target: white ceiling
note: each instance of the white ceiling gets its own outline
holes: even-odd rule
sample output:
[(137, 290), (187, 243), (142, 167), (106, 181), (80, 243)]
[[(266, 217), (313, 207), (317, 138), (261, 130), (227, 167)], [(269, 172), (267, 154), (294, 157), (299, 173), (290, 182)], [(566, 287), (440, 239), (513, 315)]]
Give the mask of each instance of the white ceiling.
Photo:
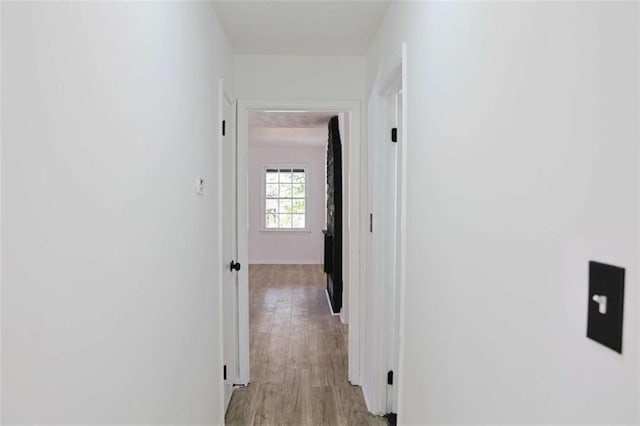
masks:
[(254, 146), (292, 146), (305, 147), (314, 146), (319, 147), (326, 146), (328, 135), (328, 123), (331, 117), (341, 113), (306, 111), (254, 111), (249, 113), (249, 145)]
[(245, 54), (319, 55), (364, 55), (389, 5), (389, 0), (365, 0), (353, 1), (331, 0), (318, 1), (310, 0), (296, 1), (264, 0), (258, 1), (228, 0), (226, 1), (214, 1), (214, 7), (235, 52)]
[(299, 111), (277, 112), (261, 111), (249, 112), (249, 127), (276, 127), (299, 128), (313, 128), (320, 127), (327, 129), (328, 123), (331, 117), (337, 115), (337, 113), (308, 111), (303, 112)]

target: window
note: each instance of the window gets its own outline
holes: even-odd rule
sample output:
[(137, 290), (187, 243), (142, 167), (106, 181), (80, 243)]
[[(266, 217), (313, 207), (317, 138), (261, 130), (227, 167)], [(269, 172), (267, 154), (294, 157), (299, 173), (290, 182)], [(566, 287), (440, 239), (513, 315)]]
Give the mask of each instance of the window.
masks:
[(307, 188), (307, 175), (306, 168), (302, 167), (293, 167), (285, 168), (267, 167), (265, 170), (265, 197), (264, 201), (265, 209), (265, 229), (276, 229), (280, 230), (293, 229), (303, 230), (307, 228), (306, 202)]

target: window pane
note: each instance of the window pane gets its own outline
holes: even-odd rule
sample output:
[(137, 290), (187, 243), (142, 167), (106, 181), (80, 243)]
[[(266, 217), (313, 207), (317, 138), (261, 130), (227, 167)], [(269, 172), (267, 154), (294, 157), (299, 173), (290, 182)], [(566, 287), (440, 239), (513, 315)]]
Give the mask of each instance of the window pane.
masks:
[(291, 183), (292, 176), (291, 173), (291, 169), (281, 169), (280, 172), (280, 183)]
[(294, 183), (305, 183), (305, 173), (303, 172), (294, 172), (292, 176), (292, 179)]
[(272, 169), (268, 169), (266, 173), (266, 182), (269, 183), (277, 183), (278, 181), (278, 175), (277, 170)]
[(282, 198), (286, 198), (291, 197), (292, 189), (292, 185), (290, 184), (280, 184), (279, 186), (280, 190), (279, 197)]
[(279, 227), (282, 228), (291, 228), (292, 223), (292, 216), (289, 214), (280, 214), (279, 217)]
[(292, 197), (297, 198), (304, 198), (305, 196), (305, 185), (303, 184), (296, 184), (292, 185)]
[(296, 214), (292, 215), (292, 228), (305, 228), (305, 215), (301, 214)]
[(266, 217), (266, 228), (278, 228), (278, 224), (277, 215), (275, 214), (267, 214)]
[(269, 198), (277, 198), (278, 196), (278, 184), (267, 184), (266, 187), (266, 197)]
[(266, 229), (305, 229), (306, 221), (306, 174), (304, 168), (269, 168), (265, 169), (265, 199), (264, 203), (265, 225)]
[(291, 213), (292, 207), (292, 200), (288, 199), (280, 199), (279, 201), (278, 199), (279, 207), (279, 213)]
[(296, 213), (303, 214), (305, 213), (305, 202), (304, 198), (299, 200), (293, 200), (292, 209), (292, 213)]
[(278, 207), (278, 203), (276, 199), (267, 199), (266, 202), (266, 213), (273, 213), (273, 214), (277, 213)]

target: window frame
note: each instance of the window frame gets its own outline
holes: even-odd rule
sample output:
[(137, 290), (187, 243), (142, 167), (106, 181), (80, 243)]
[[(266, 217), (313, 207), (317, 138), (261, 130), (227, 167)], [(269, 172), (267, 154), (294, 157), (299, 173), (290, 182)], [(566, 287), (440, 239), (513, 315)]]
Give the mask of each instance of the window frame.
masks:
[[(306, 163), (269, 163), (262, 165), (261, 184), (261, 206), (260, 210), (261, 218), (261, 232), (310, 233), (311, 231), (310, 224), (309, 203), (311, 199), (309, 188), (310, 188), (310, 166)], [(305, 199), (305, 228), (268, 228), (266, 222), (266, 199), (266, 174), (268, 169), (300, 169), (304, 170), (305, 176), (305, 197), (300, 199)]]

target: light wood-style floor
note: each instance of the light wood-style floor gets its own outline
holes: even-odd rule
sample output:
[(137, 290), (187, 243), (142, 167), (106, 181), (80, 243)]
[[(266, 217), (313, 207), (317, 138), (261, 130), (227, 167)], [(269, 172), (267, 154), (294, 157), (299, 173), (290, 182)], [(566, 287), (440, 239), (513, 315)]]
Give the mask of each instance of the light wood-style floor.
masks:
[(286, 425), (386, 425), (385, 418), (374, 416), (367, 412), (361, 389), (347, 382), (347, 326), (341, 324), (339, 317), (330, 314), (324, 290), (325, 280), (321, 265), (250, 265), (249, 271), (250, 291), (250, 354), (251, 382), (248, 387), (235, 390), (226, 415), (226, 425), (255, 425), (259, 424)]

